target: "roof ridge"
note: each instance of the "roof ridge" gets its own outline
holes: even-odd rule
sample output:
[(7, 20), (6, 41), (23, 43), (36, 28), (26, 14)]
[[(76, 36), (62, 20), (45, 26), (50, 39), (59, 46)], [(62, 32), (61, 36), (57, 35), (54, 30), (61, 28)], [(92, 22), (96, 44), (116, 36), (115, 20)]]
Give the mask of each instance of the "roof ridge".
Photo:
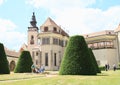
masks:
[(41, 26), (47, 26), (51, 25), (59, 27), (55, 22), (56, 21), (52, 20), (49, 16), (47, 19)]

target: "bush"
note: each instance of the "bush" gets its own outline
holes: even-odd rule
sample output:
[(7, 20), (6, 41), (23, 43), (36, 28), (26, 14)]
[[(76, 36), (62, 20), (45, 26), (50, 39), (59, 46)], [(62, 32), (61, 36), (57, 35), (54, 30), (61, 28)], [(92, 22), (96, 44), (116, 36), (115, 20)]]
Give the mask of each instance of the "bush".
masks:
[(0, 43), (0, 74), (10, 74), (9, 65), (5, 52), (4, 47), (2, 43)]
[(102, 71), (105, 71), (105, 66), (101, 66), (98, 68)]
[(95, 57), (93, 53), (91, 48), (89, 48), (89, 52), (92, 60), (92, 62), (95, 68), (97, 73), (101, 73), (100, 69), (99, 68)]
[(96, 75), (96, 71), (92, 63), (92, 62), (88, 49), (87, 45), (83, 37), (84, 36), (75, 35), (77, 36), (74, 36), (70, 37), (70, 38), (65, 51), (61, 64), (59, 72), (60, 75)]
[(120, 69), (120, 62), (118, 65)]
[(33, 64), (31, 56), (29, 51), (22, 51), (21, 55), (20, 56), (14, 71), (16, 73), (22, 73), (31, 72), (32, 71), (31, 68), (32, 64)]
[(115, 68), (118, 70), (120, 70), (120, 68)]

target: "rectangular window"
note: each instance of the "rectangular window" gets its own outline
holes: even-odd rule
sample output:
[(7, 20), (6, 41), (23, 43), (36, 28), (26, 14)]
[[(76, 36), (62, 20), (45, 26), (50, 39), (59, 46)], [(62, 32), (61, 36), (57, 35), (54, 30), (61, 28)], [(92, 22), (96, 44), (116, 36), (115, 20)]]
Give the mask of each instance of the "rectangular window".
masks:
[(50, 38), (46, 38), (46, 44), (50, 44)]
[(56, 33), (57, 29), (55, 26), (53, 29)]
[(42, 42), (43, 46), (45, 44), (50, 44), (50, 38), (42, 38)]
[(36, 65), (38, 65), (38, 60), (36, 60)]
[(32, 51), (32, 59), (34, 59), (34, 51)]
[(41, 39), (36, 40), (39, 42), (36, 44), (41, 45)]
[(59, 45), (63, 47), (64, 45), (64, 44), (63, 40), (59, 40)]
[(54, 53), (54, 66), (56, 66), (56, 53)]
[(58, 39), (57, 38), (53, 38), (53, 44), (58, 45)]
[(61, 45), (63, 48), (64, 44), (63, 40), (61, 40), (61, 41)]
[(61, 44), (61, 40), (59, 38), (59, 46)]
[(36, 56), (38, 56), (38, 52), (36, 52)]
[(44, 30), (45, 32), (48, 31), (48, 27), (44, 27)]
[(48, 53), (45, 53), (45, 66), (48, 66)]
[(67, 39), (65, 42), (65, 48), (67, 45)]

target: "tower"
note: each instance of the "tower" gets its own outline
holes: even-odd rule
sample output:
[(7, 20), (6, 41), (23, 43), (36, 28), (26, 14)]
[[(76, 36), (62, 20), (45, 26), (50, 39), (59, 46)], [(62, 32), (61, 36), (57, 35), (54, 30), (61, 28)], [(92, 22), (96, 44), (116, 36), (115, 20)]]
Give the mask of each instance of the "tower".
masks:
[(28, 45), (28, 49), (30, 52), (33, 60), (34, 62), (34, 58), (35, 52), (34, 54), (34, 49), (37, 45), (38, 40), (37, 42), (38, 37), (37, 39), (38, 31), (38, 27), (36, 25), (37, 23), (34, 11), (32, 17), (32, 18), (30, 22), (30, 27), (28, 27), (28, 43), (27, 41)]
[(45, 22), (45, 23), (40, 26), (40, 32), (41, 30), (40, 34), (38, 31), (38, 27), (36, 26), (37, 22), (35, 16), (35, 15), (33, 12), (32, 19), (30, 22), (30, 27), (28, 27), (28, 47), (27, 47), (31, 54), (32, 58), (33, 61), (36, 66), (39, 67), (43, 64), (44, 65), (46, 70), (58, 70), (59, 68), (62, 57), (64, 50), (64, 49), (66, 45), (64, 45), (64, 42), (68, 41), (68, 35), (50, 18), (48, 18)]

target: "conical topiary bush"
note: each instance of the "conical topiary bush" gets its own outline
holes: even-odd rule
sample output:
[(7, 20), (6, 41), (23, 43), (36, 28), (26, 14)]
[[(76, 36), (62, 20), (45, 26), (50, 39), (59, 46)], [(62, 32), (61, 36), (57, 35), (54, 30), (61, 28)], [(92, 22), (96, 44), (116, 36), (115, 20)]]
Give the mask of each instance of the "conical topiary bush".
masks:
[(92, 61), (89, 53), (87, 44), (86, 43), (83, 36), (75, 35), (77, 36), (74, 36), (70, 37), (70, 38), (65, 51), (61, 64), (61, 66), (59, 72), (60, 75), (96, 75), (96, 71), (92, 63)]
[(89, 52), (93, 63), (95, 67), (97, 73), (101, 73), (100, 69), (99, 68), (95, 57), (93, 53), (91, 48), (89, 48)]
[(10, 74), (9, 66), (8, 62), (4, 48), (3, 44), (1, 42), (0, 44), (0, 74)]
[(15, 73), (25, 73), (33, 71), (31, 69), (32, 64), (33, 64), (31, 56), (29, 51), (22, 51), (21, 55), (20, 56), (16, 66), (14, 70)]

